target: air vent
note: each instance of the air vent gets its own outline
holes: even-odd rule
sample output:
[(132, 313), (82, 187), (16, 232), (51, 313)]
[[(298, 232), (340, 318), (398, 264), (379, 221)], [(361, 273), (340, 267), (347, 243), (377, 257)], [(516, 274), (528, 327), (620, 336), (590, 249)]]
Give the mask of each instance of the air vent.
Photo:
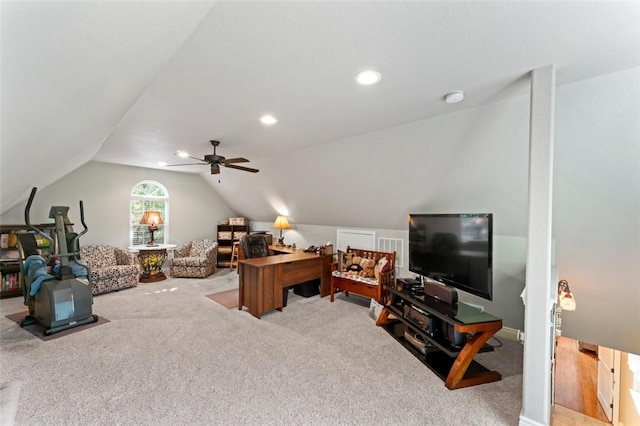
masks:
[(402, 239), (378, 237), (378, 251), (389, 252), (396, 251), (396, 260), (395, 264), (397, 268), (403, 268), (403, 254), (404, 240)]

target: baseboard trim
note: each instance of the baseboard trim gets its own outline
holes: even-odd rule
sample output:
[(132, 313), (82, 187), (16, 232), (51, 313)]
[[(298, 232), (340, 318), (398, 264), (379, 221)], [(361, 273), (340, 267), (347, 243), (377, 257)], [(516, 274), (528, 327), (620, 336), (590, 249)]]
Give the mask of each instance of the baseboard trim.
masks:
[(546, 424), (544, 424), (531, 419), (522, 415), (520, 415), (519, 420), (519, 426), (549, 426)]
[(519, 330), (507, 327), (502, 327), (499, 331), (495, 333), (495, 337), (500, 337), (515, 341), (518, 341), (518, 336)]

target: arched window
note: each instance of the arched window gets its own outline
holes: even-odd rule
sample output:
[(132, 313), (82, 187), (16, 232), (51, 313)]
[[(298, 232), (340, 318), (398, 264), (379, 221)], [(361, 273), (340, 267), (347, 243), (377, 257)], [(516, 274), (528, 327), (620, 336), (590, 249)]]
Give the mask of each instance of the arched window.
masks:
[(154, 233), (154, 238), (157, 244), (162, 244), (168, 241), (169, 217), (169, 197), (168, 192), (164, 186), (154, 181), (146, 180), (137, 184), (133, 189), (131, 193), (130, 208), (130, 245), (143, 245), (150, 241), (150, 236), (148, 225), (141, 225), (140, 222), (145, 211), (159, 211), (164, 224), (157, 225), (157, 229)]

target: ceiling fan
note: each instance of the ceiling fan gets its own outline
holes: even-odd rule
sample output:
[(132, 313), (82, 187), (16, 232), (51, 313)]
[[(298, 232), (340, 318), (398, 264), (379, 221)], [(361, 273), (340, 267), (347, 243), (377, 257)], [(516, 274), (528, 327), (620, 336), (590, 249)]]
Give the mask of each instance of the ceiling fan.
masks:
[(240, 157), (228, 159), (222, 156), (216, 154), (216, 147), (220, 145), (220, 141), (214, 140), (209, 141), (214, 146), (214, 150), (212, 155), (205, 155), (203, 159), (190, 156), (187, 157), (200, 161), (197, 163), (193, 163), (175, 164), (167, 165), (167, 167), (174, 166), (197, 165), (210, 165), (211, 174), (220, 174), (220, 165), (233, 169), (255, 173), (259, 172), (259, 170), (252, 168), (236, 165), (235, 163), (249, 162), (248, 159)]

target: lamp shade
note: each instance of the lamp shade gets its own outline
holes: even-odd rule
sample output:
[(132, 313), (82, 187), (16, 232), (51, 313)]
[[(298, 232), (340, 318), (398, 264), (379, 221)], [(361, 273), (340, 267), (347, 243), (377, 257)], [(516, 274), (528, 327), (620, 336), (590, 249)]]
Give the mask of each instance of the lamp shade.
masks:
[(286, 216), (280, 215), (279, 217), (278, 215), (273, 225), (273, 228), (282, 230), (283, 229), (290, 229), (290, 225)]
[(163, 224), (163, 221), (161, 215), (159, 211), (145, 211), (140, 222), (140, 224), (145, 225), (156, 225)]
[(562, 310), (571, 311), (576, 311), (576, 303), (575, 299), (573, 295), (566, 280), (561, 280), (558, 284), (558, 301), (559, 305)]

